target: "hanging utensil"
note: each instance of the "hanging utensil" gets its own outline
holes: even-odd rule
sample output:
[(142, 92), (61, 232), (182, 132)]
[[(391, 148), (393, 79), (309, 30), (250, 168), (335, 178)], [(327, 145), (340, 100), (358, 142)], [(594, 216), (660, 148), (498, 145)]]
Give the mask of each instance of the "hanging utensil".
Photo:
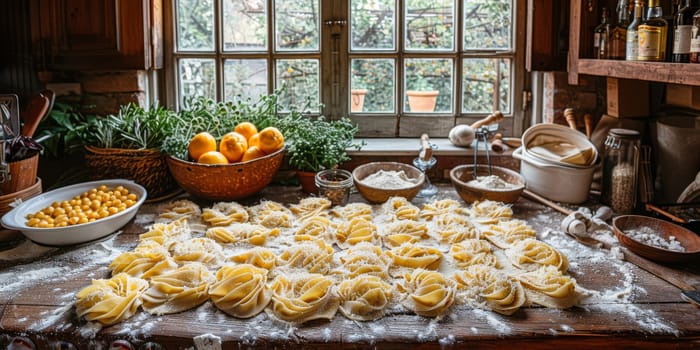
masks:
[(0, 184), (10, 180), (11, 177), (9, 164), (6, 161), (6, 151), (8, 144), (8, 140), (12, 139), (13, 135), (8, 135), (8, 131), (10, 134), (12, 131), (9, 125), (11, 118), (9, 111), (5, 105), (0, 103), (0, 114), (2, 117), (2, 147), (0, 147)]

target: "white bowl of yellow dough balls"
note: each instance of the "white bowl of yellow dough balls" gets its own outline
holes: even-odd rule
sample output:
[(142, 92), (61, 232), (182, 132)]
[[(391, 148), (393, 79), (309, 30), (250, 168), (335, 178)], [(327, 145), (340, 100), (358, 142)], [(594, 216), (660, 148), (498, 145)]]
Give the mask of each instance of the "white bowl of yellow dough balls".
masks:
[(115, 232), (127, 224), (135, 215), (147, 196), (145, 188), (131, 180), (113, 179), (80, 183), (56, 189), (36, 196), (20, 204), (3, 216), (1, 222), (4, 227), (22, 232), (29, 239), (40, 244), (55, 246), (73, 245), (98, 239)]

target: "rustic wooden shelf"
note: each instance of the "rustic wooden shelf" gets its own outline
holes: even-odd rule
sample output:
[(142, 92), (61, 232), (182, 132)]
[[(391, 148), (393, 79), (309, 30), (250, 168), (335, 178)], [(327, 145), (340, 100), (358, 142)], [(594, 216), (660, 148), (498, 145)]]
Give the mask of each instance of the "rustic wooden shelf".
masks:
[(700, 64), (695, 64), (627, 61), (611, 60), (589, 59), (578, 59), (578, 74), (582, 74), (649, 81), (658, 82), (700, 86)]

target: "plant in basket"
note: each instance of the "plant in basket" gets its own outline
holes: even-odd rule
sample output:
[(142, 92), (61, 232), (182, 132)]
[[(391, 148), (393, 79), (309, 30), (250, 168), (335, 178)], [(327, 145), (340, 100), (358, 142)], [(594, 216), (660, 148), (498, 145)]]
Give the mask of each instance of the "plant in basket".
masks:
[(122, 106), (118, 114), (97, 118), (90, 119), (82, 135), (85, 149), (85, 158), (86, 166), (90, 169), (93, 179), (122, 178), (133, 180), (146, 188), (150, 197), (159, 197), (173, 190), (176, 186), (175, 181), (168, 170), (164, 155), (160, 149), (165, 138), (177, 128), (178, 122), (176, 113), (161, 106), (154, 105), (148, 110), (134, 104)]

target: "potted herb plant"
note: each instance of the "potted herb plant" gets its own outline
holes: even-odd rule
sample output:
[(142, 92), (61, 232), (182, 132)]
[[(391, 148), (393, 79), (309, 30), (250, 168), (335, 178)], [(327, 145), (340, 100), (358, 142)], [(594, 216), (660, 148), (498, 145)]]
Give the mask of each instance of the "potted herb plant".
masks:
[(296, 125), (288, 130), (288, 136), (287, 156), (290, 167), (296, 170), (304, 192), (314, 194), (317, 190), (315, 186), (315, 173), (321, 170), (333, 168), (350, 159), (347, 150), (352, 149), (360, 149), (365, 143), (357, 142), (353, 139), (359, 128), (347, 118), (330, 121), (321, 116), (316, 118), (308, 118), (298, 119)]

